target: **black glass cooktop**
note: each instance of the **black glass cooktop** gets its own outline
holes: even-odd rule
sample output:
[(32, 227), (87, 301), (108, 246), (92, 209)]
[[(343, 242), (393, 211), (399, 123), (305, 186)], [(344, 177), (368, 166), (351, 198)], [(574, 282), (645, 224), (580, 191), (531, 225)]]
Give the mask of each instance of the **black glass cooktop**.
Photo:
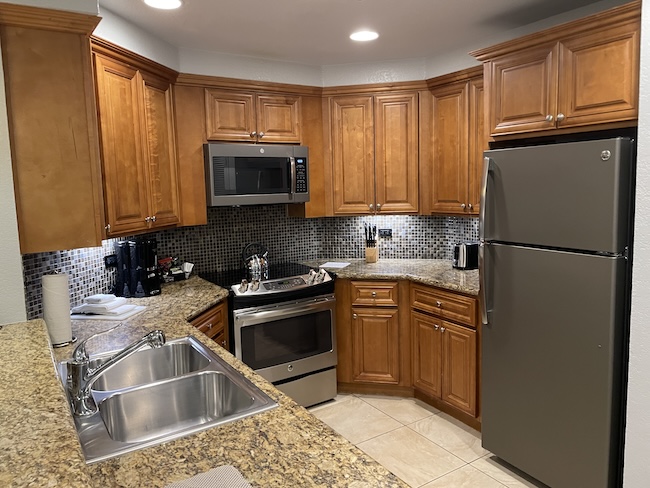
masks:
[[(248, 279), (246, 271), (243, 267), (240, 269), (199, 273), (200, 277), (215, 284), (224, 288), (228, 289), (233, 285), (241, 283), (242, 279)], [(307, 266), (299, 263), (287, 262), (285, 263), (272, 264), (269, 268), (269, 279), (271, 280), (291, 277), (295, 276), (308, 274), (311, 268)]]

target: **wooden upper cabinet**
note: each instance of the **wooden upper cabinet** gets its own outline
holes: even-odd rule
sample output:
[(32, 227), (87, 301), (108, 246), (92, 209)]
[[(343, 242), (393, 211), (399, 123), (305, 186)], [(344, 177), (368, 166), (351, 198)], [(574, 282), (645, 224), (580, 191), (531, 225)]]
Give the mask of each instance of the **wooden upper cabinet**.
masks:
[(301, 96), (243, 93), (227, 90), (205, 88), (206, 119), (206, 140), (259, 142), (266, 143), (301, 143), (300, 125)]
[(374, 205), (375, 194), (374, 181), (374, 133), (373, 100), (372, 96), (350, 96), (348, 97), (332, 97), (330, 101), (333, 174), (333, 202), (335, 214), (367, 214), (372, 212), (370, 205)]
[[(0, 30), (13, 178), (20, 249), (21, 254), (99, 246), (103, 236), (103, 208), (101, 174), (92, 63), (88, 36), (99, 22), (99, 17), (69, 12), (2, 3), (0, 7)], [(3, 211), (14, 212), (10, 207)]]
[(483, 151), (488, 148), (484, 119), (484, 95), (483, 82), (480, 68), (473, 68), (430, 80), (430, 91), (422, 95), (420, 136), (423, 141), (430, 141), (426, 148), (421, 149), (420, 174), (421, 213), (431, 213), (465, 215), (478, 214), (480, 201), (480, 186), (482, 181)]
[(105, 46), (98, 45), (95, 54), (96, 81), (104, 177), (107, 236), (112, 237), (126, 235), (174, 225), (180, 223), (180, 202), (175, 139), (172, 88), (171, 81), (131, 63), (119, 52), (115, 57), (105, 54), (108, 50)]
[(486, 86), (489, 102), (489, 129), (492, 137), (542, 131), (563, 132), (581, 130), (598, 125), (608, 128), (634, 124), (638, 116), (638, 93), (640, 26), (640, 1), (635, 1), (588, 17), (531, 35), (472, 53), (475, 57), (484, 62)]
[(418, 209), (418, 172), (419, 168), (418, 151), (418, 93), (407, 93), (407, 94), (375, 96), (374, 104), (375, 124), (375, 168), (376, 190), (376, 211), (393, 214), (402, 213), (416, 213)]
[(349, 96), (334, 96), (330, 98), (331, 138), (333, 182), (333, 214), (418, 213), (418, 187), (419, 167), (418, 144), (418, 92), (407, 93)]

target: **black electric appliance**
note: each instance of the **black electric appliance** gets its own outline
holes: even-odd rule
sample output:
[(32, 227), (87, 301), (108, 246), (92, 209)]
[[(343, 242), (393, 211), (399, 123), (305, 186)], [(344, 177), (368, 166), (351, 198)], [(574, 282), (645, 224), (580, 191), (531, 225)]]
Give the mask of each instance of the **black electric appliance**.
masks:
[(133, 240), (116, 242), (114, 246), (117, 264), (116, 282), (114, 292), (116, 296), (131, 297), (141, 297), (152, 296), (160, 294), (160, 276), (157, 265), (157, 242), (155, 238), (138, 238)]

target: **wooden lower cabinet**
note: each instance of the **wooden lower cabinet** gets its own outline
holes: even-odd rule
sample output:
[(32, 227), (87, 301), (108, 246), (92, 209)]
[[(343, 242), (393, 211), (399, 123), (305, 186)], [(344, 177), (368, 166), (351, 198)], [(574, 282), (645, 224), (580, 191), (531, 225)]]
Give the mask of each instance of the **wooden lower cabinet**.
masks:
[(352, 311), (353, 381), (392, 384), (398, 384), (400, 379), (399, 354), (399, 324), (397, 307), (373, 308), (354, 307)]
[(228, 311), (227, 302), (225, 301), (214, 306), (203, 312), (191, 320), (190, 323), (222, 347), (228, 350)]

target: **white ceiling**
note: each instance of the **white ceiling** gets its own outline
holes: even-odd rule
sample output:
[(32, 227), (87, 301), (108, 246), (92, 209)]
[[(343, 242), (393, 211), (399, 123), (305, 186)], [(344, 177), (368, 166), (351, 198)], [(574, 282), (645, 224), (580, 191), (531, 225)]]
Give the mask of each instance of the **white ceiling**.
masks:
[[(488, 39), (497, 33), (510, 30), (596, 2), (592, 0), (271, 0), (185, 0), (181, 9), (170, 11), (156, 10), (145, 5), (142, 0), (99, 0), (100, 10), (107, 9), (177, 48), (209, 51), (317, 66), (387, 61), (400, 59), (436, 57), (459, 45), (467, 45), (477, 40)], [(349, 34), (362, 28), (376, 30), (380, 36), (378, 40), (366, 44), (349, 40)]]

